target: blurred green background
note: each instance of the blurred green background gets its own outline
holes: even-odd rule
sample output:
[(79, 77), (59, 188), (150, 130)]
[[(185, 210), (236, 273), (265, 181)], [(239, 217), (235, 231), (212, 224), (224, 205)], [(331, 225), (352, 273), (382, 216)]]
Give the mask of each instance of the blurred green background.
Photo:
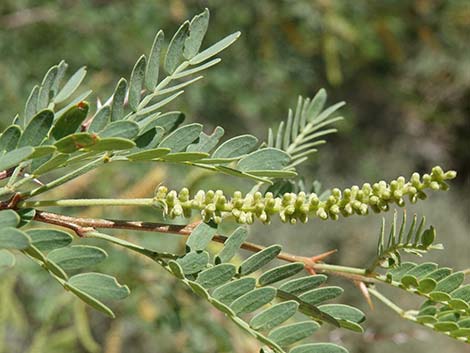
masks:
[[(329, 103), (344, 100), (348, 105), (341, 110), (346, 119), (338, 125), (339, 131), (301, 170), (307, 181), (320, 180), (325, 187), (342, 187), (426, 171), (436, 164), (460, 172), (449, 193), (431, 195), (430, 200), (407, 209), (424, 215), (436, 228), (446, 251), (429, 256), (440, 264), (460, 269), (470, 267), (469, 219), (470, 163), (470, 2), (465, 0), (353, 1), (340, 0), (256, 1), (163, 1), (90, 0), (82, 1), (0, 0), (0, 114), (2, 127), (9, 123), (17, 112), (21, 112), (29, 92), (50, 66), (64, 59), (70, 64), (70, 72), (85, 64), (90, 70), (85, 84), (95, 91), (94, 99), (109, 97), (120, 75), (128, 77), (138, 55), (148, 52), (157, 29), (165, 29), (167, 40), (183, 21), (208, 7), (211, 11), (211, 24), (204, 44), (208, 45), (237, 30), (242, 30), (242, 37), (222, 55), (223, 62), (205, 74), (205, 79), (189, 89), (171, 107), (186, 112), (188, 121), (204, 121), (207, 131), (219, 124), (225, 128), (227, 136), (249, 132), (266, 139), (267, 129), (286, 117), (288, 107), (294, 107), (298, 95), (311, 96), (322, 86), (329, 92)], [(117, 277), (131, 288), (131, 297), (115, 306), (118, 319), (110, 320), (82, 306), (26, 259), (19, 257), (17, 267), (0, 274), (0, 352), (103, 352), (107, 353), (142, 352), (256, 352), (257, 343), (183, 288), (156, 265), (130, 254), (107, 247), (110, 257), (100, 269)], [(366, 218), (355, 217), (337, 222), (314, 221), (295, 227), (279, 224), (252, 227), (251, 240), (263, 244), (282, 243), (287, 251), (304, 255), (312, 255), (334, 248), (340, 249), (331, 262), (363, 267), (373, 255), (381, 218), (373, 215)], [(160, 182), (172, 187), (215, 188), (250, 190), (250, 185), (236, 179), (224, 178), (196, 170), (144, 164), (122, 170), (121, 166), (109, 166), (54, 191), (49, 197), (148, 197)], [(468, 352), (468, 346), (401, 320), (378, 303), (375, 312), (369, 309), (354, 286), (332, 278), (347, 289), (342, 301), (356, 304), (369, 315), (364, 336), (337, 331), (321, 332), (315, 336), (344, 344), (353, 352), (375, 353), (402, 352)], [(181, 239), (163, 235), (120, 232), (120, 235), (162, 250), (182, 250)], [(76, 209), (74, 214), (152, 220), (152, 211), (135, 209)], [(415, 300), (399, 292), (391, 292), (406, 309), (416, 305)]]

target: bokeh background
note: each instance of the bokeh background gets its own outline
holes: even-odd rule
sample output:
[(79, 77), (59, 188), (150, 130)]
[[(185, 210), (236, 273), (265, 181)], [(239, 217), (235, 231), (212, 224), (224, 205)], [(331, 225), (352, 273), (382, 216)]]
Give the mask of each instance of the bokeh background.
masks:
[[(330, 103), (342, 100), (348, 102), (342, 113), (346, 119), (337, 125), (339, 132), (303, 167), (302, 172), (308, 182), (318, 179), (327, 187), (342, 187), (410, 175), (414, 171), (424, 172), (437, 164), (460, 173), (450, 192), (432, 195), (427, 201), (407, 209), (409, 213), (425, 214), (446, 247), (444, 252), (432, 254), (429, 259), (460, 269), (470, 267), (469, 229), (470, 183), (470, 4), (467, 0), (350, 1), (344, 0), (210, 1), (42, 0), (0, 0), (0, 116), (2, 128), (21, 110), (32, 87), (52, 65), (65, 58), (73, 71), (85, 63), (90, 71), (85, 84), (94, 90), (96, 97), (109, 97), (120, 75), (128, 76), (137, 56), (148, 52), (157, 29), (165, 29), (167, 40), (183, 21), (208, 7), (211, 11), (211, 21), (205, 46), (239, 29), (243, 35), (234, 46), (222, 54), (223, 62), (205, 74), (205, 79), (190, 89), (171, 106), (186, 113), (188, 121), (203, 121), (209, 130), (220, 123), (229, 136), (248, 132), (266, 139), (267, 128), (286, 118), (287, 109), (294, 106), (298, 95), (311, 96), (321, 87), (327, 88)], [(116, 276), (131, 287), (131, 297), (115, 306), (118, 318), (110, 320), (80, 304), (26, 259), (19, 257), (16, 268), (0, 274), (0, 352), (68, 352), (143, 353), (256, 352), (257, 343), (183, 288), (156, 265), (130, 254), (107, 247), (110, 257), (99, 269)], [(312, 255), (334, 248), (340, 249), (331, 262), (364, 267), (373, 255), (381, 217), (372, 215), (365, 218), (356, 217), (336, 222), (315, 221), (294, 227), (278, 224), (252, 227), (251, 240), (263, 244), (282, 243), (289, 252)], [(133, 167), (109, 166), (89, 174), (51, 193), (48, 197), (148, 197), (159, 182), (174, 187), (241, 189), (249, 191), (250, 185), (239, 180), (205, 173), (199, 170), (144, 164)], [(368, 314), (365, 336), (340, 331), (322, 332), (315, 336), (344, 344), (353, 352), (375, 353), (402, 352), (469, 352), (468, 346), (401, 320), (378, 302), (375, 312), (369, 309), (356, 289), (348, 283), (331, 279), (347, 288), (342, 301), (356, 304)], [(120, 236), (163, 250), (182, 250), (182, 240), (163, 235), (120, 232)], [(153, 219), (151, 210), (127, 209), (63, 209), (85, 216)], [(390, 294), (407, 309), (418, 303), (405, 294), (391, 290)]]

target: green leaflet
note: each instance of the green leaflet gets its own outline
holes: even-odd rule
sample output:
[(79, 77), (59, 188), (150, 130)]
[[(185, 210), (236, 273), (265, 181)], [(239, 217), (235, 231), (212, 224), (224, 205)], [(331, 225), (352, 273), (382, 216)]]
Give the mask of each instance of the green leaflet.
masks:
[(61, 139), (54, 144), (58, 151), (64, 153), (72, 153), (80, 149), (88, 147), (88, 148), (96, 143), (99, 138), (96, 136), (85, 132), (76, 133), (71, 135), (66, 136)]
[(184, 273), (182, 267), (176, 261), (172, 260), (171, 259), (168, 263), (168, 266), (171, 272), (172, 273), (179, 279), (184, 279)]
[(240, 157), (253, 151), (258, 143), (258, 139), (252, 135), (242, 135), (230, 139), (221, 144), (213, 153), (212, 158), (235, 158)]
[(467, 285), (461, 287), (457, 289), (451, 293), (452, 297), (457, 299), (461, 299), (466, 302), (469, 302), (470, 300), (470, 285), (467, 284)]
[(112, 318), (115, 318), (115, 315), (111, 309), (105, 305), (99, 300), (95, 298), (91, 295), (82, 290), (67, 282), (66, 281), (65, 286), (66, 288), (73, 293), (83, 301), (89, 305), (97, 310), (102, 312)]
[(49, 131), (52, 125), (54, 117), (54, 113), (50, 110), (43, 110), (33, 117), (29, 123), (26, 127), (18, 142), (18, 147), (31, 146), (37, 146), (46, 138)]
[(176, 262), (180, 265), (182, 269), (184, 274), (187, 275), (194, 274), (206, 268), (209, 260), (209, 255), (206, 250), (201, 252), (191, 252), (187, 253), (184, 257), (177, 259)]
[(28, 98), (26, 103), (21, 126), (24, 127), (37, 112), (37, 105), (39, 90), (39, 86), (35, 85), (32, 90)]
[(439, 292), (449, 293), (457, 289), (462, 283), (465, 277), (463, 272), (457, 272), (443, 279), (438, 282), (436, 287), (435, 287), (434, 291)]
[(241, 159), (238, 164), (238, 168), (242, 171), (261, 170), (282, 170), (288, 165), (290, 161), (290, 157), (288, 154), (281, 150), (273, 148), (266, 148), (255, 151)]
[(164, 37), (164, 33), (160, 30), (156, 35), (150, 52), (149, 57), (147, 64), (145, 76), (145, 86), (149, 91), (153, 91), (157, 85), (159, 74), (160, 57), (161, 49), (163, 43)]
[(299, 296), (300, 299), (305, 302), (312, 305), (316, 305), (321, 303), (325, 301), (331, 300), (341, 295), (345, 291), (341, 287), (333, 286), (324, 287), (313, 289)]
[(141, 92), (143, 88), (144, 79), (146, 67), (146, 58), (143, 54), (137, 61), (132, 71), (129, 83), (129, 94), (128, 99), (129, 105), (134, 112), (137, 111), (141, 96)]
[(76, 90), (80, 85), (86, 75), (86, 67), (83, 67), (79, 69), (73, 74), (54, 99), (54, 103), (57, 104), (62, 102), (68, 99)]
[(37, 108), (40, 110), (46, 108), (48, 104), (51, 97), (51, 90), (58, 70), (58, 66), (54, 64), (54, 66), (50, 68), (44, 77), (39, 90), (37, 104)]
[(200, 63), (208, 59), (222, 51), (229, 46), (238, 39), (241, 33), (240, 32), (236, 32), (230, 35), (229, 35), (213, 45), (206, 49), (201, 52), (188, 61), (191, 65), (195, 65)]
[(92, 151), (103, 151), (126, 150), (135, 147), (135, 143), (131, 140), (119, 137), (110, 137), (108, 138), (103, 138), (97, 141), (97, 143), (91, 145), (86, 147), (87, 150)]
[(187, 152), (201, 152), (208, 153), (214, 149), (217, 145), (220, 139), (224, 134), (224, 129), (218, 126), (216, 127), (211, 135), (208, 135), (201, 131), (199, 138), (196, 143), (188, 145)]
[(20, 219), (20, 217), (15, 211), (8, 209), (4, 210), (0, 210), (0, 230), (4, 228), (9, 227), (15, 228), (19, 225)]
[(428, 293), (434, 290), (437, 284), (438, 283), (434, 280), (430, 278), (426, 278), (424, 279), (419, 281), (418, 287), (417, 288), (419, 292), (424, 293)]
[(68, 246), (72, 242), (73, 238), (69, 233), (60, 230), (54, 229), (29, 229), (25, 232), (30, 236), (32, 245), (34, 245), (38, 250), (43, 251), (48, 251)]
[(147, 118), (139, 122), (139, 126), (142, 126), (142, 132), (146, 132), (152, 128), (158, 126), (163, 128), (167, 133), (171, 132), (179, 126), (185, 119), (185, 115), (180, 112), (175, 111), (162, 114), (154, 114)]
[(180, 152), (178, 153), (171, 153), (164, 156), (161, 159), (168, 162), (185, 162), (198, 161), (209, 156), (208, 155), (207, 153), (197, 152)]
[(252, 318), (250, 322), (250, 326), (254, 329), (260, 331), (269, 330), (279, 325), (287, 320), (294, 315), (297, 311), (299, 304), (295, 301), (284, 301), (286, 302), (279, 303), (259, 313)]
[[(164, 129), (160, 127), (154, 127), (144, 133), (142, 133), (137, 137), (135, 139), (136, 146), (140, 149), (155, 149), (155, 148), (160, 142), (163, 137), (164, 133)], [(166, 150), (170, 151), (169, 149)]]
[(52, 261), (65, 270), (76, 270), (97, 264), (103, 261), (107, 258), (107, 253), (102, 249), (97, 247), (84, 245), (73, 245), (75, 246), (57, 248), (48, 254), (47, 259)]
[(64, 280), (66, 280), (69, 278), (68, 277), (64, 270), (55, 263), (54, 261), (45, 259), (44, 263), (45, 267), (51, 272), (55, 275)]
[(248, 230), (244, 227), (238, 227), (227, 239), (224, 243), (224, 246), (220, 252), (216, 255), (215, 259), (215, 263), (217, 264), (230, 261), (239, 249), (242, 243), (246, 240), (248, 236)]
[(181, 62), (183, 57), (184, 48), (184, 44), (188, 35), (189, 31), (189, 21), (185, 21), (179, 28), (171, 40), (164, 60), (164, 69), (170, 74), (172, 74)]
[(310, 344), (306, 344), (295, 347), (291, 350), (290, 349), (289, 353), (348, 353), (348, 351), (344, 348), (335, 344), (329, 343), (312, 343)]
[(106, 274), (90, 272), (76, 275), (70, 278), (67, 282), (70, 285), (84, 292), (100, 301), (111, 300), (117, 300), (126, 298), (130, 293), (129, 289), (127, 286), (119, 284), (115, 278)]
[(288, 346), (294, 343), (304, 339), (308, 337), (316, 331), (320, 326), (319, 324), (313, 321), (305, 321), (283, 326), (275, 329), (270, 332), (268, 338), (272, 340), (282, 347)]
[(317, 275), (309, 276), (293, 279), (282, 284), (279, 288), (281, 290), (294, 295), (299, 295), (305, 292), (315, 288), (322, 284), (326, 281), (327, 277), (321, 274)]
[(59, 87), (65, 75), (68, 65), (64, 60), (61, 60), (57, 66), (57, 72), (51, 87), (51, 97), (55, 97), (59, 91)]
[(113, 99), (111, 107), (111, 121), (116, 121), (122, 119), (124, 114), (124, 103), (127, 91), (127, 81), (123, 78), (121, 78), (118, 83), (116, 87), (113, 95)]
[(196, 140), (199, 136), (202, 130), (202, 125), (197, 123), (196, 123), (183, 126), (177, 129), (164, 138), (158, 147), (165, 148), (170, 148), (172, 152), (180, 152), (185, 150), (187, 146)]
[(233, 301), (254, 289), (256, 284), (256, 280), (250, 277), (246, 277), (228, 283), (220, 287), (216, 288), (212, 294), (212, 297), (218, 300), (223, 304), (230, 305)]
[(34, 152), (30, 157), (32, 159), (44, 157), (53, 154), (56, 150), (55, 146), (47, 145), (41, 145), (43, 146), (39, 146), (35, 147), (35, 151)]
[(17, 211), (17, 212), (20, 217), (20, 221), (18, 227), (22, 227), (30, 223), (34, 218), (36, 213), (35, 209), (31, 208), (22, 208), (18, 210)]
[(153, 149), (150, 149), (139, 152), (134, 153), (126, 156), (128, 159), (133, 161), (152, 160), (167, 155), (170, 151), (170, 149), (166, 148), (157, 148)]
[(20, 127), (17, 125), (10, 125), (2, 134), (0, 138), (0, 152), (5, 151), (7, 152), (13, 150), (17, 145), (22, 132)]
[(186, 244), (188, 251), (199, 251), (204, 250), (217, 232), (217, 227), (210, 225), (206, 223), (202, 222), (194, 229), (188, 238)]
[(69, 158), (69, 154), (64, 154), (60, 153), (62, 154), (58, 154), (44, 163), (34, 170), (33, 171), (33, 175), (38, 176), (44, 174), (48, 172), (56, 169), (65, 164)]
[(16, 166), (21, 162), (27, 159), (33, 154), (34, 150), (35, 149), (29, 146), (18, 148), (8, 152), (0, 157), (0, 171), (6, 170), (12, 167)]
[(12, 227), (6, 227), (1, 230), (0, 235), (0, 249), (14, 249), (23, 250), (30, 246), (31, 240), (27, 234), (20, 230)]
[(89, 108), (89, 104), (87, 102), (83, 101), (72, 107), (59, 117), (55, 123), (51, 131), (51, 135), (57, 140), (58, 140), (65, 136), (75, 133), (80, 127), (82, 123), (86, 118), (88, 113)]
[(198, 52), (200, 48), (208, 27), (209, 21), (209, 10), (206, 8), (202, 13), (195, 16), (191, 21), (189, 25), (189, 34), (184, 44), (184, 56), (186, 59), (190, 59), (194, 57)]
[(111, 114), (111, 108), (108, 106), (104, 106), (97, 111), (92, 119), (90, 126), (89, 124), (88, 132), (95, 133), (99, 132), (105, 128), (108, 124), (110, 122)]
[(340, 304), (325, 304), (318, 307), (321, 311), (330, 315), (336, 319), (341, 320), (346, 320), (357, 323), (361, 323), (365, 320), (365, 316), (363, 312), (356, 308), (348, 305)]
[(242, 275), (247, 275), (259, 269), (274, 259), (281, 251), (282, 247), (279, 245), (272, 245), (253, 255), (243, 261), (239, 268), (238, 272)]
[(211, 288), (219, 286), (227, 282), (232, 279), (232, 278), (236, 273), (236, 266), (232, 264), (221, 264), (205, 270), (198, 274), (196, 282), (205, 288)]
[(447, 267), (442, 267), (444, 268), (440, 268), (434, 271), (425, 277), (427, 278), (435, 280), (437, 282), (448, 276), (452, 273), (452, 269)]
[(102, 138), (110, 138), (112, 137), (117, 138), (132, 139), (137, 136), (139, 132), (139, 128), (138, 124), (132, 121), (125, 120), (116, 121), (112, 122), (105, 127), (98, 135)]
[(300, 262), (295, 263), (291, 263), (279, 266), (269, 270), (261, 275), (258, 279), (258, 284), (261, 286), (265, 286), (282, 280), (290, 277), (296, 274), (304, 269), (304, 264)]
[(152, 105), (148, 106), (144, 108), (145, 104), (143, 103), (148, 103), (149, 96), (143, 99), (139, 106), (139, 110), (136, 113), (137, 118), (139, 119), (143, 116), (148, 116), (149, 114), (153, 114), (157, 112), (158, 109), (169, 103), (175, 99), (183, 93), (185, 92), (181, 90), (163, 99)]
[(11, 252), (2, 249), (1, 251), (0, 249), (0, 271), (5, 268), (10, 268), (14, 266), (16, 262), (16, 258), (15, 257)]
[(194, 293), (203, 298), (207, 300), (209, 300), (210, 296), (208, 292), (202, 285), (197, 282), (192, 281), (188, 281), (188, 284)]
[(234, 301), (230, 305), (231, 309), (237, 314), (246, 313), (252, 312), (258, 309), (264, 305), (272, 301), (276, 295), (276, 289), (272, 287), (264, 287), (262, 288), (255, 289), (243, 295)]

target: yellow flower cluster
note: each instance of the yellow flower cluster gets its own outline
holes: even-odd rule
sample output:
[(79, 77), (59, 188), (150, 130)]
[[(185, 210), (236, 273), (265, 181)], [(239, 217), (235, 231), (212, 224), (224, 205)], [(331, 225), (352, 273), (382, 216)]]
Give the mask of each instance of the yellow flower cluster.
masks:
[(425, 190), (447, 190), (449, 185), (445, 182), (456, 177), (456, 171), (444, 171), (439, 167), (434, 167), (431, 173), (421, 176), (415, 172), (407, 182), (404, 177), (400, 177), (390, 182), (381, 181), (373, 184), (365, 183), (362, 187), (356, 186), (342, 190), (336, 188), (332, 189), (329, 197), (325, 200), (320, 200), (316, 194), (297, 193), (286, 193), (280, 197), (275, 197), (270, 191), (264, 195), (260, 192), (250, 193), (244, 196), (239, 191), (235, 192), (231, 198), (227, 198), (221, 190), (198, 191), (192, 199), (188, 189), (184, 188), (178, 193), (174, 190), (170, 191), (164, 186), (159, 187), (154, 198), (156, 207), (163, 208), (166, 214), (172, 218), (179, 216), (190, 217), (193, 210), (199, 211), (204, 221), (212, 221), (219, 223), (226, 217), (233, 216), (238, 223), (251, 224), (257, 219), (264, 223), (269, 223), (274, 215), (279, 215), (281, 221), (295, 224), (298, 220), (304, 223), (308, 221), (308, 217), (315, 216), (323, 220), (330, 219), (337, 220), (341, 215), (345, 217), (355, 214), (366, 215), (370, 209), (375, 212), (387, 211), (392, 203), (404, 207), (406, 197), (413, 203), (426, 198)]

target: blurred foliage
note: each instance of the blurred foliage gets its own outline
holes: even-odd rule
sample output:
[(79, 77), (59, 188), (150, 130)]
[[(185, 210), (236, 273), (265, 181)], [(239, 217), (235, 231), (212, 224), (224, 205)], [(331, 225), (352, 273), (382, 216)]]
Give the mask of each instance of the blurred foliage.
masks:
[[(22, 107), (31, 88), (51, 65), (65, 59), (75, 69), (87, 63), (90, 74), (86, 83), (102, 98), (109, 96), (118, 77), (130, 71), (137, 54), (147, 50), (157, 29), (176, 30), (178, 24), (207, 7), (211, 8), (211, 29), (208, 34), (208, 43), (236, 30), (242, 30), (242, 38), (222, 57), (224, 61), (173, 105), (190, 114), (189, 120), (203, 120), (209, 125), (222, 124), (229, 135), (247, 131), (265, 139), (266, 128), (283, 119), (299, 94), (310, 97), (322, 86), (330, 91), (330, 102), (345, 100), (349, 105), (343, 110), (347, 120), (339, 125), (340, 133), (330, 144), (322, 149), (305, 174), (322, 180), (326, 187), (407, 173), (413, 169), (424, 170), (437, 163), (458, 170), (461, 185), (454, 195), (463, 194), (470, 186), (470, 2), (462, 0), (430, 0), (355, 2), (341, 0), (253, 1), (153, 1), (69, 0), (1, 0), (0, 5), (0, 115), (2, 124), (7, 124)], [(0, 278), (0, 352), (252, 352), (256, 345), (191, 294), (155, 266), (133, 256), (115, 256), (109, 248), (110, 258), (104, 265), (128, 283), (134, 294), (116, 310), (118, 319), (112, 321), (87, 311), (79, 304), (69, 305), (71, 298), (58, 287), (45, 282), (45, 275), (24, 260), (10, 273)], [(159, 182), (171, 183), (172, 188), (192, 184), (197, 187), (225, 185), (227, 191), (238, 186), (198, 171), (190, 172), (180, 167), (168, 173), (143, 166), (124, 173), (117, 168), (104, 168), (101, 172), (113, 178), (118, 189), (110, 189), (106, 178), (94, 179), (94, 173), (62, 189), (62, 197), (123, 195), (148, 196)], [(393, 342), (403, 343), (403, 351), (421, 350), (463, 352), (465, 348), (444, 338), (434, 336), (431, 343), (425, 333), (393, 326), (393, 314), (385, 319), (372, 315), (370, 326), (375, 328), (363, 337), (329, 337), (338, 341), (345, 340), (353, 352), (391, 352), (396, 350)], [(349, 220), (337, 225), (315, 224), (315, 233), (328, 240), (312, 240), (312, 226), (302, 226), (296, 237), (286, 237), (287, 227), (270, 227), (268, 235), (258, 227), (254, 239), (284, 242), (292, 252), (320, 252), (322, 248), (344, 248), (348, 245), (366, 242), (372, 220), (368, 222)], [(462, 248), (457, 240), (469, 236), (468, 213), (468, 201), (461, 197), (456, 202), (451, 194), (430, 202), (425, 211), (438, 230), (447, 230), (445, 244), (455, 256), (457, 266), (459, 256), (468, 256), (468, 249)], [(155, 235), (139, 235), (141, 241), (173, 249), (182, 248), (180, 239)], [(136, 218), (137, 210), (107, 211), (106, 217)], [(353, 264), (363, 260), (359, 252), (354, 254), (341, 253), (341, 262)], [(84, 215), (100, 216), (97, 210), (89, 209)], [(346, 238), (343, 228), (346, 223), (350, 229)]]

